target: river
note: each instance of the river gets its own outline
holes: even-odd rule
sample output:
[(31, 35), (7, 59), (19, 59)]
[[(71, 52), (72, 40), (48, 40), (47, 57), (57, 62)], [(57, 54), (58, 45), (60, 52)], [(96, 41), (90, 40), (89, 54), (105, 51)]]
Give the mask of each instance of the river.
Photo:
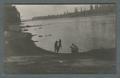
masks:
[[(55, 41), (61, 39), (62, 41), (62, 50), (61, 48), (60, 53), (70, 53), (70, 47), (72, 43), (76, 44), (79, 48), (79, 52), (83, 52), (94, 49), (107, 48), (115, 48), (115, 22), (116, 20), (115, 15), (110, 14), (110, 15), (93, 16), (83, 17), (64, 18), (51, 19), (41, 20), (36, 20), (24, 22), (22, 26), (24, 26), (29, 25), (33, 27), (30, 27), (22, 28), (22, 32), (27, 32), (32, 34), (33, 35), (32, 39), (36, 45), (37, 46), (50, 51), (54, 51), (54, 45)], [(24, 30), (27, 29), (27, 31)]]

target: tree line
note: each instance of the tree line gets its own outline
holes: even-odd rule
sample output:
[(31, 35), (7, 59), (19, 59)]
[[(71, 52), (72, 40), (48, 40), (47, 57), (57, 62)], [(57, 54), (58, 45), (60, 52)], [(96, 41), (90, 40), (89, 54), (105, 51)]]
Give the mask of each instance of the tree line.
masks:
[(34, 17), (32, 18), (33, 20), (42, 19), (56, 18), (68, 17), (72, 17), (85, 16), (99, 15), (103, 15), (113, 13), (115, 13), (116, 9), (116, 5), (112, 4), (98, 4), (92, 5), (93, 4), (89, 5), (89, 9), (85, 10), (86, 9), (79, 7), (81, 8), (76, 7), (78, 8), (74, 8), (74, 12), (70, 12), (66, 11), (62, 14), (53, 15), (43, 16)]

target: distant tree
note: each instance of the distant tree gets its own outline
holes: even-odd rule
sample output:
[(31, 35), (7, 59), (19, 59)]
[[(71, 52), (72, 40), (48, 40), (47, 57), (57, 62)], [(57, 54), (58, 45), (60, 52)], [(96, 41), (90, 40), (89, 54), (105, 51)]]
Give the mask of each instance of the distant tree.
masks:
[(84, 9), (80, 8), (80, 12), (84, 11), (82, 10)]
[(94, 10), (93, 9), (93, 5), (90, 5), (90, 11)]
[(65, 11), (63, 15), (66, 15), (67, 13)]
[(96, 9), (100, 8), (99, 7), (96, 3), (95, 8)]
[(75, 8), (74, 11), (76, 13), (78, 13), (79, 12), (77, 8)]

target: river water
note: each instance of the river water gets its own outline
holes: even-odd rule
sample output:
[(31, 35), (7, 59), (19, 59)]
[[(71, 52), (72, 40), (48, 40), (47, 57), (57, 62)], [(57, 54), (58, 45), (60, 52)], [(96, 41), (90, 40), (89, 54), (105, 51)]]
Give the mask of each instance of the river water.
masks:
[[(32, 34), (33, 35), (32, 39), (36, 45), (37, 46), (50, 51), (54, 51), (54, 45), (55, 41), (61, 39), (62, 41), (62, 50), (61, 48), (60, 53), (70, 53), (70, 47), (72, 43), (76, 44), (79, 48), (79, 52), (84, 52), (92, 49), (109, 48), (115, 48), (115, 15), (111, 15), (93, 16), (85, 17), (81, 17), (65, 18), (50, 19), (42, 20), (31, 21), (23, 22), (24, 25), (23, 26), (29, 25), (33, 27), (27, 27), (22, 29), (23, 32), (27, 32)], [(27, 29), (27, 31), (23, 31), (26, 29)]]

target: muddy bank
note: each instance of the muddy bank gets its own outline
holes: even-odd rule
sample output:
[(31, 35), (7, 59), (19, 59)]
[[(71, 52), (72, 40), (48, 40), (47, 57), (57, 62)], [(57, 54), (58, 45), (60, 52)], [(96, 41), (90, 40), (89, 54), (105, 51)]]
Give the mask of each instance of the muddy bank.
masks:
[(24, 56), (37, 55), (41, 55), (41, 52), (42, 54), (47, 53), (52, 54), (46, 50), (43, 49), (35, 46), (34, 42), (31, 40), (32, 35), (29, 33), (23, 33), (19, 31), (7, 31), (8, 34), (7, 35), (5, 42), (5, 51), (6, 49), (5, 53), (6, 51), (5, 55), (8, 56)]
[[(6, 61), (5, 66), (5, 73), (10, 74), (111, 74), (116, 73), (116, 65), (114, 49), (107, 49), (105, 50), (95, 50), (91, 52), (82, 53), (74, 54), (68, 54), (62, 53), (58, 54), (54, 53), (55, 54), (51, 54), (45, 53), (47, 54), (41, 54), (37, 56), (23, 56), (25, 57), (19, 56), (19, 60), (22, 60), (20, 61)], [(103, 53), (104, 51), (104, 55)], [(16, 56), (15, 58), (17, 58)]]

